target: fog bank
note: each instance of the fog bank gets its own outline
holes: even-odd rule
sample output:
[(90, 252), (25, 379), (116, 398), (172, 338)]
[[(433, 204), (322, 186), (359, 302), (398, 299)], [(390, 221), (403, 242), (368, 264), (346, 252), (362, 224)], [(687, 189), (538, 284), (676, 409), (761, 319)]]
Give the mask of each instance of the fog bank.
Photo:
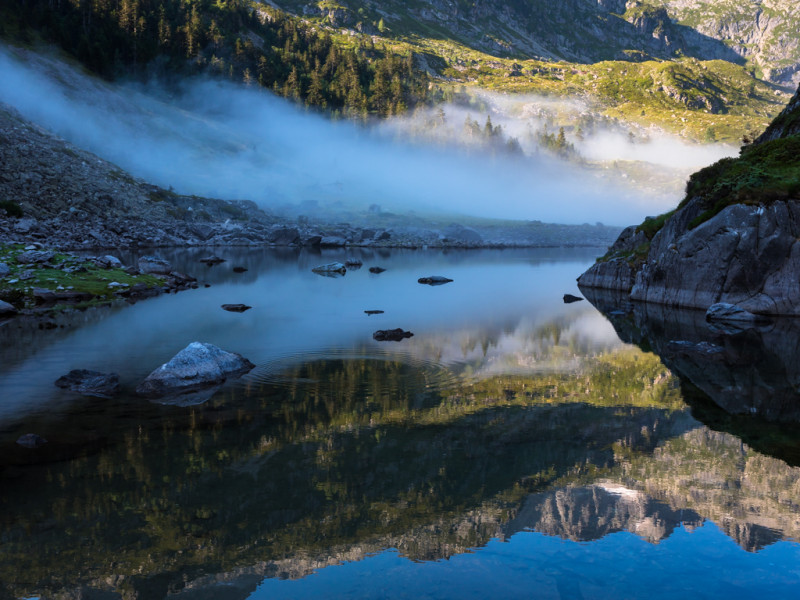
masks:
[[(23, 116), (145, 180), (181, 193), (229, 199), (250, 199), (269, 210), (284, 211), (287, 206), (315, 202), (324, 207), (366, 207), (377, 202), (384, 210), (459, 213), (485, 217), (524, 219), (566, 223), (601, 222), (624, 225), (672, 208), (680, 199), (672, 195), (656, 196), (602, 179), (597, 173), (541, 154), (526, 157), (468, 152), (455, 145), (414, 142), (400, 129), (389, 130), (385, 126), (365, 127), (342, 121), (336, 122), (298, 107), (263, 90), (206, 79), (185, 80), (179, 92), (169, 96), (160, 86), (111, 85), (90, 77), (57, 60), (21, 50), (0, 48), (0, 101), (15, 107)], [(607, 152), (608, 142), (595, 152)]]

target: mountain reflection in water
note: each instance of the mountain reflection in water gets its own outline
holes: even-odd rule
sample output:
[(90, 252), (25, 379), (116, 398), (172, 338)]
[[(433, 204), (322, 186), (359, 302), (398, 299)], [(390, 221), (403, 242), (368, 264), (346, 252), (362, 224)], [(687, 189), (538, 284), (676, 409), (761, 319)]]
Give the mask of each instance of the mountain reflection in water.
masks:
[[(249, 267), (250, 280), (234, 279), (219, 269), (213, 288), (144, 302), (47, 338), (32, 335), (28, 349), (6, 347), (0, 385), (25, 393), (22, 377), (38, 363), (45, 373), (37, 402), (26, 405), (5, 398), (0, 433), (0, 591), (10, 597), (234, 598), (313, 595), (314, 577), (303, 580), (313, 591), (273, 587), (269, 582), (325, 575), (325, 596), (385, 597), (411, 593), (388, 583), (400, 569), (393, 556), (426, 562), (432, 582), (464, 560), (511, 567), (506, 595), (521, 595), (534, 566), (522, 571), (512, 556), (496, 559), (495, 543), (540, 535), (586, 543), (606, 569), (643, 542), (659, 544), (712, 522), (746, 554), (783, 544), (789, 549), (771, 586), (800, 584), (797, 571), (783, 568), (799, 555), (793, 540), (800, 538), (800, 471), (791, 460), (790, 433), (763, 418), (754, 430), (717, 426), (727, 406), (702, 394), (703, 382), (680, 381), (656, 355), (619, 341), (610, 323), (587, 302), (564, 306), (560, 298), (593, 253), (540, 251), (461, 253), (453, 261), (439, 253), (398, 253), (379, 257), (387, 271), (376, 280), (363, 269), (338, 280), (318, 278), (307, 268), (320, 258), (284, 260), (262, 251), (236, 260)], [(188, 333), (249, 357), (258, 367), (240, 380), (228, 382), (205, 403), (192, 406), (161, 405), (129, 394), (136, 380), (186, 343)], [(126, 394), (113, 401), (66, 395), (51, 384), (61, 371), (81, 359), (88, 368), (119, 368)], [(416, 336), (397, 345), (373, 344), (368, 333), (385, 322), (358, 312), (392, 305)], [(236, 300), (262, 299), (276, 315), (292, 318), (292, 328), (261, 315), (240, 324), (215, 306), (234, 295)], [(553, 596), (579, 597), (579, 579), (565, 575), (573, 555), (556, 549), (539, 576), (554, 578)], [(159, 323), (159, 335), (123, 342), (105, 357), (96, 350), (109, 335), (148, 321)], [(644, 331), (639, 317), (616, 314), (610, 318), (625, 341), (659, 349), (654, 336), (634, 338), (623, 331)], [(440, 272), (456, 280), (438, 290), (416, 285), (413, 275)], [(495, 588), (466, 590), (430, 587), (431, 597), (484, 597)], [(50, 441), (35, 451), (16, 446), (15, 439), (32, 430)], [(371, 576), (357, 580), (326, 568), (355, 561)], [(765, 398), (757, 408), (779, 420), (791, 414), (788, 396), (769, 410)], [(333, 286), (310, 311), (304, 295), (319, 285)], [(615, 542), (616, 559), (597, 540), (618, 539), (610, 534), (632, 535)], [(743, 585), (762, 585), (757, 572), (741, 574)], [(212, 307), (196, 320), (190, 311), (204, 305)], [(690, 542), (701, 548), (708, 536), (696, 534)], [(681, 340), (696, 340), (677, 325)], [(703, 423), (708, 414), (717, 419), (711, 429)], [(778, 391), (783, 383), (760, 376)], [(453, 286), (453, 296), (432, 296)]]

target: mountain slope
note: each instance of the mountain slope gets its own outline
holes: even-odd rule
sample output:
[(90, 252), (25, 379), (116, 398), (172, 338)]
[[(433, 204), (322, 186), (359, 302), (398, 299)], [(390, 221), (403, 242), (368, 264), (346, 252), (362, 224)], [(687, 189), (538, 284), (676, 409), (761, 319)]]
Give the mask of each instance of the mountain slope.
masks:
[(703, 60), (720, 59), (735, 63), (752, 65), (767, 80), (785, 85), (800, 80), (800, 34), (797, 27), (800, 9), (794, 0), (649, 0), (564, 0), (555, 3), (547, 0), (417, 0), (409, 2), (394, 0), (348, 0), (309, 2), (302, 0), (273, 0), (270, 4), (329, 25), (396, 37), (448, 38), (497, 57), (528, 58), (588, 63), (606, 60), (634, 60), (688, 56)]

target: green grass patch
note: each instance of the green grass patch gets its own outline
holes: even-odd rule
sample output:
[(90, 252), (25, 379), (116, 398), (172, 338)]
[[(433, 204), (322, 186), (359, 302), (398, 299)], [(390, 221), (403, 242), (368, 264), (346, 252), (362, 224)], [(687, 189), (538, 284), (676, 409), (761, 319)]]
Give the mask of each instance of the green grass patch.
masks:
[(704, 211), (688, 225), (690, 229), (708, 220), (731, 204), (768, 205), (776, 201), (800, 197), (800, 136), (792, 136), (744, 148), (739, 158), (726, 158), (692, 175), (687, 184), (686, 196), (679, 207), (683, 207), (693, 198), (700, 197)]
[[(93, 295), (93, 299), (80, 305), (86, 305), (115, 299), (114, 292), (125, 288), (109, 288), (110, 283), (115, 282), (132, 287), (138, 284), (143, 284), (149, 288), (159, 287), (163, 284), (163, 280), (152, 275), (132, 275), (121, 269), (104, 269), (99, 267), (92, 261), (64, 253), (56, 253), (49, 263), (33, 265), (16, 263), (16, 257), (24, 251), (24, 245), (0, 245), (0, 260), (9, 266), (11, 273), (0, 281), (0, 298), (19, 308), (32, 307), (34, 303), (33, 288), (43, 288), (56, 292), (67, 291)], [(28, 279), (19, 279), (25, 271), (30, 271), (33, 276)]]

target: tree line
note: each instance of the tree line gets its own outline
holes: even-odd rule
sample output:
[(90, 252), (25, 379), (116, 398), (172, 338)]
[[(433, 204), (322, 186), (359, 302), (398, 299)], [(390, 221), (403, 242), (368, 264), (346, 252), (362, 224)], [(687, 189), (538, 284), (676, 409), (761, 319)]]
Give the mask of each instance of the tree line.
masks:
[(208, 72), (252, 85), (259, 85), (300, 103), (348, 116), (388, 116), (401, 113), (429, 99), (426, 76), (416, 68), (413, 54), (399, 55), (383, 47), (376, 47), (370, 37), (354, 37), (352, 45), (337, 43), (328, 33), (274, 9), (242, 0), (17, 0), (0, 3), (0, 35), (25, 42), (41, 39), (58, 45), (95, 73), (109, 79), (121, 76), (148, 77), (155, 75), (166, 77), (191, 73)]

